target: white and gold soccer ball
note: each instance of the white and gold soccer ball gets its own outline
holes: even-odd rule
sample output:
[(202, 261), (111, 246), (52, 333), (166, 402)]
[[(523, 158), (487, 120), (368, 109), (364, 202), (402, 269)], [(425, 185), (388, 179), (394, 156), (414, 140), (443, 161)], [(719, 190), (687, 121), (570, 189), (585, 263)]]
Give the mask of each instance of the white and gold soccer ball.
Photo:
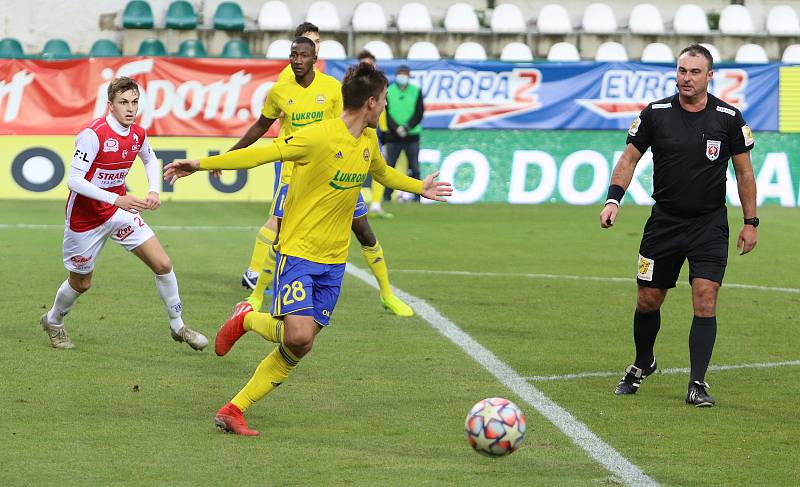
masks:
[(503, 398), (494, 397), (482, 400), (475, 404), (467, 415), (465, 423), (465, 434), (470, 445), (476, 452), (489, 457), (499, 457), (509, 455), (518, 449), (522, 443), (526, 432), (526, 422), (522, 411), (512, 402)]

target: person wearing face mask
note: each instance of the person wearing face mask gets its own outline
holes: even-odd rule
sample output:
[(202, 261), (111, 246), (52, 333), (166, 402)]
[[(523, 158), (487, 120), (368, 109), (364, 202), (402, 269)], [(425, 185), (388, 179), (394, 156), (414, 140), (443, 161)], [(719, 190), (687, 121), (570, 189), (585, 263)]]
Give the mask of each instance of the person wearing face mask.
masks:
[[(386, 118), (388, 129), (383, 138), (385, 146), (387, 162), (391, 167), (395, 166), (401, 152), (405, 152), (408, 163), (408, 174), (415, 178), (419, 178), (419, 164), (418, 160), (420, 137), (422, 130), (421, 123), (424, 113), (424, 105), (422, 93), (418, 87), (409, 83), (410, 79), (410, 67), (401, 64), (397, 69), (394, 81), (389, 87), (387, 97)], [(384, 190), (384, 201), (390, 201), (392, 192), (389, 187)]]

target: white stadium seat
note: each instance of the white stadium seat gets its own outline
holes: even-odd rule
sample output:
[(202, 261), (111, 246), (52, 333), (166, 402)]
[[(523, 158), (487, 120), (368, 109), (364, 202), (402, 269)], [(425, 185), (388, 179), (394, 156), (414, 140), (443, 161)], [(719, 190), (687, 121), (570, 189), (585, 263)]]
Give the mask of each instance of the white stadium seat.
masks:
[(419, 41), (411, 45), (408, 52), (407, 57), (408, 60), (439, 60), (441, 57), (437, 47), (433, 43), (426, 41)]
[(727, 5), (721, 12), (719, 20), (719, 30), (724, 35), (750, 35), (755, 34), (755, 29), (752, 18), (747, 8), (742, 5)]
[(515, 4), (508, 3), (499, 5), (493, 10), (490, 23), (491, 31), (499, 33), (524, 33), (526, 29), (526, 24), (521, 11)]
[(615, 33), (617, 30), (617, 22), (613, 11), (610, 6), (604, 3), (592, 3), (587, 6), (584, 12), (582, 22), (582, 28), (586, 33), (595, 34), (602, 34)]
[(293, 29), (294, 25), (290, 11), (287, 5), (283, 1), (275, 0), (271, 0), (264, 3), (259, 12), (258, 21), (259, 30), (274, 31), (289, 31)]
[(679, 7), (676, 12), (673, 21), (673, 29), (677, 34), (688, 35), (697, 35), (708, 34), (710, 31), (706, 14), (704, 10), (699, 6), (694, 4), (687, 4)]
[(266, 58), (271, 59), (288, 59), (290, 54), (292, 41), (285, 39), (277, 39), (270, 44), (267, 50)]
[(573, 32), (573, 24), (565, 7), (559, 4), (549, 4), (542, 7), (536, 22), (538, 31), (543, 34), (568, 34)]
[(713, 63), (717, 63), (722, 61), (722, 58), (720, 53), (718, 49), (713, 44), (707, 43), (702, 43), (700, 44), (708, 50), (712, 56)]
[(339, 30), (341, 27), (338, 11), (335, 5), (328, 1), (323, 0), (321, 1), (317, 1), (311, 4), (307, 12), (305, 20), (314, 24), (322, 31), (332, 31)]
[(580, 61), (580, 56), (576, 47), (572, 44), (568, 42), (557, 42), (550, 47), (547, 58), (548, 61), (559, 62), (569, 62)]
[(781, 60), (783, 63), (796, 64), (800, 64), (800, 44), (788, 45), (784, 52)]
[(351, 23), (354, 31), (359, 32), (382, 32), (386, 31), (388, 24), (385, 13), (382, 6), (374, 2), (367, 1), (357, 5), (354, 11)]
[(601, 44), (598, 48), (595, 57), (595, 61), (606, 62), (627, 62), (629, 58), (625, 47), (621, 44), (617, 42), (612, 42), (608, 41)]
[(533, 62), (533, 55), (529, 46), (520, 42), (512, 42), (505, 45), (502, 50), (500, 57), (501, 61), (512, 62)]
[(480, 27), (478, 19), (474, 9), (471, 5), (464, 3), (454, 3), (447, 8), (444, 20), (444, 27), (449, 32), (468, 33), (480, 31)]
[(320, 44), (318, 55), (319, 59), (332, 60), (337, 60), (346, 59), (347, 55), (344, 46), (336, 40), (323, 40)]
[(454, 59), (464, 61), (482, 61), (487, 59), (486, 52), (482, 45), (475, 42), (464, 42), (457, 47), (454, 55)]
[(791, 6), (785, 5), (776, 5), (769, 10), (766, 25), (767, 32), (771, 35), (780, 36), (800, 36), (800, 21), (797, 13)]
[(667, 44), (661, 43), (651, 43), (646, 45), (642, 53), (641, 58), (641, 62), (664, 63), (671, 63), (675, 61), (675, 58), (671, 48)]
[(735, 58), (735, 62), (740, 63), (768, 63), (769, 61), (767, 54), (763, 47), (756, 44), (748, 43), (740, 46), (737, 51)]
[(386, 60), (390, 60), (395, 59), (391, 48), (388, 44), (383, 41), (379, 40), (375, 40), (366, 43), (363, 48), (373, 54), (378, 61)]
[(657, 7), (651, 4), (637, 4), (632, 9), (629, 20), (629, 27), (631, 32), (635, 34), (661, 34), (665, 32), (663, 20), (660, 12)]
[(399, 31), (404, 32), (428, 32), (433, 30), (433, 25), (429, 11), (423, 4), (413, 2), (405, 4), (401, 7), (397, 17), (397, 26)]

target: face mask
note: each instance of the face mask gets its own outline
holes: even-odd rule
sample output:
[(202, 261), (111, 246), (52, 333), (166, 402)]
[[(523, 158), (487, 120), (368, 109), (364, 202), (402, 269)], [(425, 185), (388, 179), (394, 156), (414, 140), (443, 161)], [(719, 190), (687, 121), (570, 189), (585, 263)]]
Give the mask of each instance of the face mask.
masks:
[(401, 86), (405, 86), (408, 84), (409, 80), (409, 76), (405, 74), (397, 74), (395, 78), (396, 83)]

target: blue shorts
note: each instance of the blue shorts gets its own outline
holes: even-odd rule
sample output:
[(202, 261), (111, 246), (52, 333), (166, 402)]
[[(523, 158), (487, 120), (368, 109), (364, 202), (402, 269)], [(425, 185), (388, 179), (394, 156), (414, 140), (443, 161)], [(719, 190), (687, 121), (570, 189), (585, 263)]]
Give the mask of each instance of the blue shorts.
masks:
[[(284, 184), (279, 189), (274, 198), (272, 214), (277, 218), (282, 219), (284, 215), (284, 206), (288, 190), (288, 185)], [(368, 213), (368, 208), (361, 194), (359, 193), (357, 202), (353, 216), (354, 219), (366, 216)]]
[(306, 316), (312, 316), (320, 326), (327, 326), (339, 296), (346, 264), (322, 264), (291, 256), (283, 256), (279, 252), (276, 256), (277, 270), (274, 276), (273, 290), (274, 294), (270, 311), (273, 316), (280, 317), (290, 314)]

